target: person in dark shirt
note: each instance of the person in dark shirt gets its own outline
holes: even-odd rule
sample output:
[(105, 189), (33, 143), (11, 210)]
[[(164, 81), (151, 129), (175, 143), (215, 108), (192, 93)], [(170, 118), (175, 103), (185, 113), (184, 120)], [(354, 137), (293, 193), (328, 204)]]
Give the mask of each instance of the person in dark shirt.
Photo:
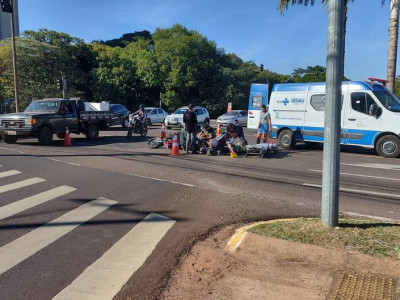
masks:
[(248, 145), (247, 139), (246, 141), (243, 130), (243, 128), (240, 124), (238, 120), (236, 118), (236, 120), (228, 122), (227, 124), (233, 124), (235, 131), (241, 142), (243, 146), (243, 147), (247, 145)]
[(197, 120), (197, 116), (194, 112), (195, 105), (189, 104), (188, 109), (188, 111), (184, 113), (183, 121), (185, 125), (185, 129), (187, 133), (186, 144), (186, 149), (189, 149), (189, 141), (191, 142), (191, 146), (192, 152), (194, 155), (196, 152), (196, 137), (198, 121)]

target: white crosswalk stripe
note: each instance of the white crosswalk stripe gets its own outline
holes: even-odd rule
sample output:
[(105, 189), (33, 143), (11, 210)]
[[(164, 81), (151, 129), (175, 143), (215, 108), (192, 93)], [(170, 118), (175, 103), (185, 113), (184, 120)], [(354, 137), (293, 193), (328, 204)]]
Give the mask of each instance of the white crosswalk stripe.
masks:
[(38, 194), (12, 203), (4, 206), (0, 208), (0, 220), (2, 220), (9, 217), (31, 208), (62, 196), (72, 192), (76, 190), (75, 188), (67, 186), (62, 186), (55, 188)]
[(141, 267), (153, 251), (158, 243), (175, 223), (175, 220), (153, 213), (151, 213), (113, 246), (99, 259), (85, 270), (81, 275), (55, 297), (53, 299), (57, 300), (70, 299), (101, 300), (112, 299), (117, 294), (132, 275), (135, 272)]
[(82, 224), (109, 208), (118, 202), (104, 198), (98, 198), (98, 199), (88, 202), (52, 221), (38, 228), (0, 248), (0, 275), (47, 246)]
[(17, 175), (23, 173), (17, 170), (8, 170), (10, 171), (0, 172), (0, 178), (3, 178), (15, 175)]
[[(134, 227), (118, 241), (96, 261), (85, 269), (76, 279), (57, 295), (53, 299), (83, 299), (92, 300), (112, 299), (123, 287), (129, 279), (145, 262), (162, 239), (173, 226), (176, 221), (154, 213), (150, 214)], [(82, 205), (10, 242), (0, 248), (0, 276), (14, 267), (18, 268), (18, 264), (30, 258), (39, 251), (56, 242), (70, 232), (91, 219), (104, 212), (118, 202), (107, 198), (99, 198)], [(0, 207), (0, 221), (4, 220), (27, 210), (64, 196), (77, 190), (73, 187), (63, 185), (35, 194)], [(36, 177), (0, 186), (0, 194), (24, 188), (30, 188), (33, 184), (43, 183), (47, 180)], [(14, 169), (9, 171), (0, 172), (0, 179), (23, 173)]]
[(24, 187), (39, 183), (46, 181), (45, 179), (44, 179), (36, 177), (28, 179), (21, 181), (1, 186), (0, 187), (0, 193), (2, 193), (10, 191)]

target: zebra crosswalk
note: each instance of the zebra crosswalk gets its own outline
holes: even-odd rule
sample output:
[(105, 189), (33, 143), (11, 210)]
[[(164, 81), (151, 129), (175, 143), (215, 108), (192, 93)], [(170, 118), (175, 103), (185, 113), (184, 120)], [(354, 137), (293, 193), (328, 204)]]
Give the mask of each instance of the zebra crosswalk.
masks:
[[(154, 213), (151, 213), (119, 239), (116, 243), (91, 265), (87, 266), (83, 272), (67, 285), (60, 285), (57, 289), (57, 293), (53, 295), (54, 299), (112, 299), (126, 283), (131, 276), (141, 267), (156, 247), (159, 242), (172, 227), (176, 221)], [(119, 202), (104, 197), (100, 197), (94, 200), (89, 201), (38, 227), (0, 247), (0, 286), (2, 286), (2, 276), (8, 271), (17, 269), (22, 262), (33, 258), (35, 254), (52, 244), (58, 242), (63, 237), (83, 224), (106, 211)], [(78, 189), (67, 185), (58, 186), (27, 197), (10, 202), (10, 193), (22, 189), (28, 189), (34, 185), (40, 185), (40, 188), (47, 186), (47, 180), (39, 177), (23, 178), (23, 172), (16, 170), (1, 170), (0, 175), (0, 221), (4, 221), (25, 211), (32, 208), (39, 208), (46, 212), (46, 205), (69, 195), (74, 192), (76, 193)], [(3, 206), (2, 199), (2, 193), (7, 193), (7, 204)], [(2, 294), (3, 286), (0, 290), (0, 299), (7, 299)], [(7, 184), (1, 185), (3, 179), (7, 179)], [(13, 176), (17, 181), (9, 183)], [(37, 270), (29, 270), (34, 275)], [(78, 255), (81, 249), (76, 249)], [(0, 165), (1, 169), (5, 167)]]

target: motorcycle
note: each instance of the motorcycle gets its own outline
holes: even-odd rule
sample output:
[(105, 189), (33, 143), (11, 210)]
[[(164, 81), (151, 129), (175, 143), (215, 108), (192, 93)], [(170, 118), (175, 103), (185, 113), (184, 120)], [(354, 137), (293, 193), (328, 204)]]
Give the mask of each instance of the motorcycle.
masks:
[(156, 137), (149, 140), (148, 143), (149, 148), (154, 149), (160, 148), (160, 147), (164, 145), (166, 148), (171, 149), (172, 147), (173, 134), (171, 134), (165, 138)]
[(141, 135), (143, 137), (147, 136), (148, 128), (146, 123), (141, 121), (140, 117), (137, 115), (135, 115), (129, 123), (129, 127), (127, 135), (127, 138), (130, 138), (132, 135), (132, 133), (136, 133)]

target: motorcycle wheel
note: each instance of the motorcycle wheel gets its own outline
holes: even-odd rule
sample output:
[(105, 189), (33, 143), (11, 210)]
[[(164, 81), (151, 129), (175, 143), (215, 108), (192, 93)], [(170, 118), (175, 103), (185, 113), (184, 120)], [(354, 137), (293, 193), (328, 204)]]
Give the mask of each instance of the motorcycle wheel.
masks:
[(141, 136), (144, 137), (147, 135), (148, 129), (147, 125), (145, 123), (142, 127), (142, 129), (140, 133)]
[(154, 149), (160, 148), (163, 144), (163, 143), (162, 139), (158, 138), (153, 138), (149, 140), (148, 143), (149, 148)]

